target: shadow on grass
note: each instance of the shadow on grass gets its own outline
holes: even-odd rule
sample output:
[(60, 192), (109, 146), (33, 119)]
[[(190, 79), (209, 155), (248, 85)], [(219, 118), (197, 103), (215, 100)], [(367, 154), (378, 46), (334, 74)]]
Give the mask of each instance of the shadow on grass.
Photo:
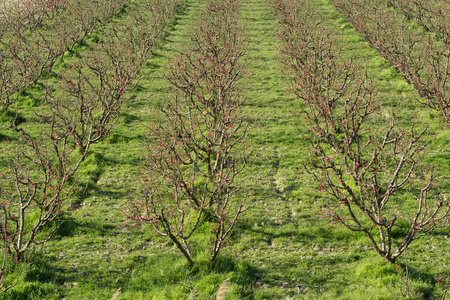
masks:
[(23, 266), (23, 270), (19, 277), (18, 283), (16, 286), (4, 293), (0, 294), (0, 299), (5, 300), (18, 300), (51, 299), (61, 299), (56, 287), (64, 282), (63, 270), (53, 267), (41, 252), (35, 252), (27, 255), (27, 260), (32, 264), (22, 263), (21, 267), (17, 266), (14, 271), (8, 274), (9, 279), (16, 279), (19, 274), (19, 270)]
[[(170, 252), (158, 253), (149, 250), (146, 254), (137, 255), (133, 254), (123, 256), (118, 264), (82, 265), (62, 268), (53, 266), (49, 257), (36, 252), (30, 256), (31, 265), (27, 266), (17, 287), (10, 292), (0, 295), (0, 299), (53, 299), (72, 298), (78, 292), (77, 296), (100, 298), (100, 294), (94, 295), (89, 291), (100, 290), (110, 297), (120, 287), (124, 299), (130, 299), (138, 295), (151, 299), (155, 296), (159, 299), (187, 299), (191, 291), (189, 287), (189, 281), (196, 290), (198, 299), (204, 298), (212, 299), (225, 279), (230, 279), (231, 287), (229, 294), (234, 296), (233, 299), (252, 299), (254, 283), (256, 279), (254, 273), (258, 271), (246, 262), (241, 262), (230, 256), (219, 256), (215, 262), (199, 261), (191, 268), (179, 254)], [(72, 220), (66, 220), (65, 227), (80, 227)], [(60, 289), (61, 286), (72, 286), (76, 290), (67, 290), (67, 294), (61, 294), (64, 289)]]
[(8, 125), (12, 125), (14, 121), (16, 126), (17, 126), (25, 122), (26, 118), (21, 115), (20, 113), (16, 113), (16, 111), (10, 108), (6, 110), (2, 108), (0, 108), (0, 124)]
[(219, 256), (214, 262), (206, 261), (197, 261), (193, 268), (186, 264), (184, 259), (177, 254), (168, 253), (151, 256), (139, 265), (135, 265), (135, 271), (121, 280), (128, 282), (123, 285), (123, 290), (127, 295), (139, 294), (143, 294), (150, 299), (153, 297), (168, 299), (187, 299), (191, 291), (189, 285), (196, 289), (197, 299), (207, 298), (208, 299), (216, 293), (223, 281), (229, 278), (231, 283), (231, 293), (238, 299), (252, 299), (253, 287), (256, 280), (254, 273), (258, 270), (246, 262), (237, 261), (233, 256)]
[(94, 222), (90, 222), (82, 223), (76, 222), (74, 218), (70, 217), (64, 217), (64, 218), (59, 225), (55, 233), (55, 236), (60, 237), (71, 237), (77, 235), (82, 235), (105, 236), (114, 236), (119, 233), (119, 229), (114, 225), (106, 223)]

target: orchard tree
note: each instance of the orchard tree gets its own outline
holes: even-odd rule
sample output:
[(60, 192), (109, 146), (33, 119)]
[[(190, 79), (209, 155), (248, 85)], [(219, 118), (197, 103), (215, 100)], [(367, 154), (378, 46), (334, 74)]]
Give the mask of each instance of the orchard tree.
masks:
[(17, 264), (23, 263), (26, 259), (25, 255), (32, 245), (45, 243), (52, 237), (56, 229), (57, 218), (61, 216), (63, 205), (70, 196), (75, 186), (76, 172), (86, 154), (78, 151), (70, 130), (63, 132), (55, 130), (56, 121), (53, 117), (50, 124), (40, 124), (43, 134), (38, 137), (34, 137), (30, 134), (26, 124), (20, 127), (13, 124), (14, 128), (18, 135), (16, 142), (2, 141), (2, 161), (8, 164), (0, 176), (0, 193), (1, 205), (0, 214), (1, 228), (0, 232), (3, 250), (2, 265), (0, 272), (0, 290), (5, 291), (15, 284), (4, 286), (8, 275), (8, 269), (12, 260)]

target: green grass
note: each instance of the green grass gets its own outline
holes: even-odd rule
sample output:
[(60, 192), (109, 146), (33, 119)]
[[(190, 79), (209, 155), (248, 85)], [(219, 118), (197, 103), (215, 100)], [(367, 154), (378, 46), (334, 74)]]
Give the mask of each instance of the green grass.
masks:
[[(231, 239), (213, 264), (208, 261), (208, 249), (204, 249), (204, 242), (208, 237), (206, 227), (192, 240), (195, 265), (192, 269), (170, 241), (159, 238), (149, 227), (134, 228), (121, 212), (126, 208), (129, 197), (139, 197), (137, 186), (148, 127), (159, 119), (157, 110), (171, 97), (172, 91), (164, 77), (166, 65), (187, 40), (190, 30), (204, 6), (203, 1), (187, 0), (168, 26), (168, 35), (145, 65), (143, 75), (135, 89), (128, 94), (125, 107), (109, 136), (102, 142), (92, 146), (88, 158), (80, 168), (80, 188), (66, 208), (67, 214), (62, 217), (56, 236), (51, 242), (35, 247), (30, 259), (33, 264), (26, 266), (17, 286), (11, 291), (0, 295), (0, 299), (109, 299), (120, 288), (120, 299), (187, 299), (190, 292), (188, 278), (196, 288), (198, 299), (214, 299), (220, 285), (227, 278), (231, 278), (231, 289), (226, 299), (365, 299), (393, 299), (385, 284), (394, 290), (400, 279), (393, 266), (389, 267), (372, 249), (365, 236), (328, 223), (321, 215), (320, 207), (323, 195), (317, 192), (318, 185), (302, 169), (303, 162), (308, 160), (308, 144), (302, 139), (306, 131), (291, 112), (295, 105), (283, 67), (279, 59), (277, 22), (271, 15), (265, 0), (242, 1), (241, 21), (247, 24), (249, 68), (246, 113), (249, 117), (250, 126), (248, 137), (253, 143), (254, 155), (249, 166), (238, 180), (245, 185), (245, 190), (255, 190), (249, 202), (251, 208), (242, 218)], [(314, 5), (320, 8), (328, 23), (341, 37), (344, 58), (354, 54), (362, 61), (367, 60), (368, 72), (383, 93), (390, 93), (387, 103), (395, 107), (404, 124), (408, 124), (414, 111), (433, 127), (436, 133), (424, 161), (439, 165), (438, 174), (442, 178), (439, 188), (449, 194), (450, 158), (448, 150), (450, 133), (439, 129), (443, 126), (430, 110), (419, 108), (413, 100), (413, 90), (393, 68), (355, 32), (354, 28), (343, 19), (326, 0), (313, 0)], [(434, 299), (441, 294), (433, 276), (449, 266), (447, 251), (450, 229), (443, 229), (412, 244), (408, 257), (412, 285), (423, 299)], [(20, 116), (32, 118), (32, 112), (38, 105), (42, 92), (39, 84), (26, 91), (20, 101)], [(0, 112), (2, 126), (6, 126), (13, 116), (12, 111)], [(79, 53), (88, 49), (95, 37), (73, 51)], [(9, 131), (1, 127), (0, 137), (11, 137)], [(71, 53), (63, 61), (70, 61)]]

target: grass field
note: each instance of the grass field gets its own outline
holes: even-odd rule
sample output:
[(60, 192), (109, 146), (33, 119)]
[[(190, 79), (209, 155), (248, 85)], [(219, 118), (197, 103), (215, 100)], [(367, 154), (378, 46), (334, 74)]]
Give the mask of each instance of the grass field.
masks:
[[(303, 169), (303, 163), (309, 161), (309, 144), (304, 140), (305, 126), (291, 114), (298, 104), (290, 90), (289, 81), (279, 56), (278, 25), (265, 0), (241, 0), (240, 20), (246, 27), (248, 46), (247, 60), (250, 64), (248, 69), (245, 113), (250, 124), (248, 135), (254, 154), (249, 165), (237, 180), (245, 185), (244, 191), (255, 191), (248, 203), (251, 207), (242, 217), (231, 238), (214, 263), (209, 262), (209, 250), (203, 246), (208, 237), (208, 229), (203, 227), (192, 243), (192, 250), (196, 263), (192, 269), (170, 241), (159, 238), (150, 227), (135, 228), (128, 223), (123, 213), (129, 199), (140, 197), (136, 182), (140, 177), (148, 127), (158, 120), (158, 110), (173, 96), (174, 90), (165, 79), (168, 61), (185, 45), (192, 27), (204, 7), (204, 1), (186, 0), (171, 20), (164, 39), (143, 68), (141, 77), (136, 87), (128, 93), (125, 106), (109, 136), (101, 142), (92, 146), (80, 169), (80, 189), (69, 202), (54, 239), (34, 248), (16, 287), (1, 295), (0, 299), (112, 299), (163, 299), (187, 299), (191, 293), (189, 283), (196, 289), (196, 299), (214, 299), (223, 280), (230, 278), (231, 284), (227, 299), (394, 299), (403, 283), (395, 265), (390, 266), (374, 252), (365, 236), (334, 225), (322, 217), (320, 208), (324, 201), (317, 184)], [(403, 125), (411, 124), (414, 113), (420, 116), (434, 131), (425, 161), (438, 168), (440, 182), (436, 190), (450, 195), (450, 133), (436, 114), (413, 101), (413, 88), (373, 49), (357, 34), (352, 25), (346, 22), (327, 0), (310, 0), (327, 21), (327, 25), (339, 34), (343, 57), (356, 56), (361, 62), (366, 61), (367, 71), (380, 92), (388, 94), (387, 105), (393, 106)], [(404, 267), (407, 258), (410, 284), (420, 299), (440, 299), (443, 292), (435, 278), (441, 271), (448, 272), (450, 263), (448, 252), (450, 229), (446, 227), (413, 243), (400, 264)], [(23, 116), (31, 116), (42, 94), (40, 83), (51, 80), (49, 75), (27, 90), (18, 103)], [(88, 51), (97, 33), (93, 38), (78, 46), (55, 66), (55, 71), (79, 52)], [(112, 21), (121, 22), (125, 10)], [(3, 113), (3, 125), (8, 122), (8, 114)]]

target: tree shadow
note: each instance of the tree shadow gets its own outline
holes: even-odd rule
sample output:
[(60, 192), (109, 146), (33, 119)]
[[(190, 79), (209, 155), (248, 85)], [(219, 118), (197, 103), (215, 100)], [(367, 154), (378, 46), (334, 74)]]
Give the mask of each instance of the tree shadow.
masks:
[(55, 236), (60, 238), (67, 237), (71, 237), (77, 235), (82, 235), (107, 236), (115, 236), (120, 233), (120, 230), (114, 225), (106, 223), (96, 222), (88, 222), (82, 223), (78, 222), (72, 217), (64, 216), (61, 220), (55, 232)]

